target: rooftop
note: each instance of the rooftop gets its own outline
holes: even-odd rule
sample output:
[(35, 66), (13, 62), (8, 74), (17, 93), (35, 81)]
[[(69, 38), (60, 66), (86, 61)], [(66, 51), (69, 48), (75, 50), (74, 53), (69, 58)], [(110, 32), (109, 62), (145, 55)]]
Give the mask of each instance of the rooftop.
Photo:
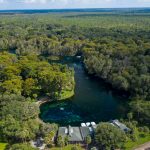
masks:
[(83, 141), (80, 131), (79, 127), (74, 127), (68, 126), (70, 127), (60, 127), (58, 131), (58, 135), (62, 135), (60, 136), (64, 137), (68, 136), (69, 140), (69, 141), (74, 142), (82, 142)]
[(83, 142), (88, 135), (91, 135), (91, 131), (92, 132), (89, 127), (73, 127), (69, 126), (67, 127), (59, 127), (58, 133), (58, 137), (59, 136), (65, 137), (68, 136), (70, 142)]
[(120, 120), (112, 120), (111, 123), (112, 124), (117, 127), (121, 129), (121, 130), (127, 132), (131, 130), (124, 124), (120, 122), (118, 121)]

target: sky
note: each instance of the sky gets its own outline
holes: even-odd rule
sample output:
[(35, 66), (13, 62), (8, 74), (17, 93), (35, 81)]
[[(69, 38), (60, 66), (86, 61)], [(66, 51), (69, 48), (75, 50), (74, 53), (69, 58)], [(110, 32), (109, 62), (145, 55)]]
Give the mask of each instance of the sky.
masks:
[(75, 8), (115, 8), (138, 7), (150, 7), (150, 0), (0, 0), (0, 10), (4, 10), (23, 9), (52, 9)]

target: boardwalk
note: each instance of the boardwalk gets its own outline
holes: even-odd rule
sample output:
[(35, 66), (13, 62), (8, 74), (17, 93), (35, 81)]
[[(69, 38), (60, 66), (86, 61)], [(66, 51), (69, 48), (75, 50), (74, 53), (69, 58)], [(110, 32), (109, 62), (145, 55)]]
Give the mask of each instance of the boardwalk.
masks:
[(133, 150), (150, 150), (150, 142), (148, 142), (144, 144)]

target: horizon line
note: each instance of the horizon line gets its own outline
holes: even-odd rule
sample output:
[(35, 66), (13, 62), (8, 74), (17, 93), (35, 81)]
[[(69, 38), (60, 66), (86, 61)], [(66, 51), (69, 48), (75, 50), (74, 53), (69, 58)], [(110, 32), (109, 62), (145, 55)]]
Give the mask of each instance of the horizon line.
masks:
[(150, 9), (150, 6), (146, 7), (147, 6), (143, 7), (145, 6), (142, 7), (136, 6), (134, 7), (106, 7), (92, 8), (84, 7), (86, 8), (45, 8), (47, 9), (41, 8), (42, 9), (39, 8), (35, 9), (37, 8), (32, 9), (28, 8), (30, 9), (26, 8), (27, 9), (20, 9), (22, 8), (18, 9), (0, 9), (0, 11), (14, 11), (29, 10), (79, 10), (84, 9), (82, 10), (87, 9)]

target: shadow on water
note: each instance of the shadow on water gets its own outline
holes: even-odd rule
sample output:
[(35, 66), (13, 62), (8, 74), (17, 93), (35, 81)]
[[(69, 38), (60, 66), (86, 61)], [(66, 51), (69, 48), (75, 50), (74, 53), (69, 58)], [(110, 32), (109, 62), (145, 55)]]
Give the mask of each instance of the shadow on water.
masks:
[(125, 109), (127, 104), (125, 101), (129, 99), (125, 96), (122, 96), (122, 92), (120, 95), (119, 93), (114, 91), (110, 86), (103, 81), (97, 77), (89, 75), (87, 73), (84, 68), (83, 64), (79, 61), (72, 61), (72, 58), (66, 58), (68, 59), (63, 59), (62, 63), (74, 68), (75, 72), (75, 82), (76, 80), (75, 94), (72, 98), (62, 101), (43, 104), (40, 108), (41, 112), (40, 116), (43, 121), (53, 123), (57, 123), (61, 125), (78, 125), (82, 122), (89, 122), (94, 121), (98, 123), (98, 122), (103, 121), (107, 121), (112, 119), (124, 117), (126, 113), (126, 109)]

